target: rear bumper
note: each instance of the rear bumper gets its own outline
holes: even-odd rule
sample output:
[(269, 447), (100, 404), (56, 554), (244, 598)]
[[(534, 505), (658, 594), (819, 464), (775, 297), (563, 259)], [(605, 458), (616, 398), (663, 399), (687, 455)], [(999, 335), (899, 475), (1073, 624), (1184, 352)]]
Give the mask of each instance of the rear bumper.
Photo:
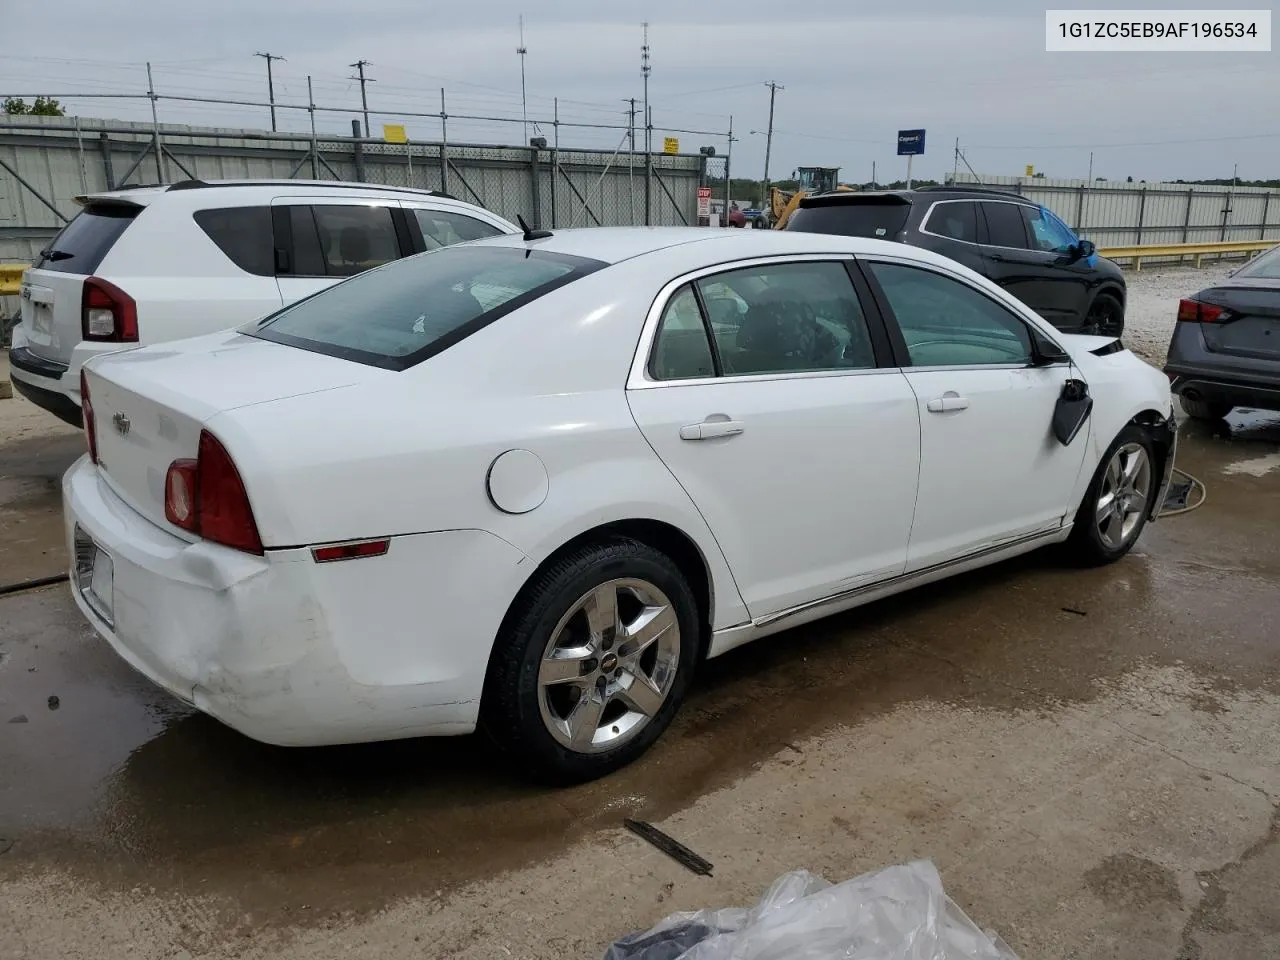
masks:
[(159, 528), (118, 498), (86, 456), (69, 470), (62, 481), (69, 555), (75, 557), (78, 530), (112, 558), (109, 616), (85, 597), (72, 570), (72, 596), (89, 622), (125, 661), (163, 689), (255, 740), (286, 746), (317, 745), (472, 732), (489, 656), (501, 619), (527, 570), (526, 557), (506, 542), (476, 529), (396, 537), (383, 557), (324, 564), (313, 563), (309, 548), (268, 550), (266, 556), (254, 556), (206, 542), (187, 542)]
[(26, 346), (15, 346), (9, 352), (10, 376), (15, 389), (33, 403), (73, 426), (82, 427), (82, 416), (77, 393), (74, 398), (66, 392), (63, 385), (67, 367), (35, 356)]
[(1171, 385), (1172, 392), (1180, 396), (1185, 396), (1189, 399), (1211, 403), (1273, 410), (1280, 410), (1280, 385), (1275, 385), (1196, 374), (1180, 374), (1166, 366), (1166, 372), (1174, 375)]

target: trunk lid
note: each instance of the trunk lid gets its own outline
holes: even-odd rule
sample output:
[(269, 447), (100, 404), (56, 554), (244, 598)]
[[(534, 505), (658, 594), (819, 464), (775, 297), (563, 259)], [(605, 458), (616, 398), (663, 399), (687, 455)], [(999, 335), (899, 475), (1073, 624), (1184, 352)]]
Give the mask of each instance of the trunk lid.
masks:
[(1210, 289), (1198, 295), (1200, 302), (1218, 305), (1229, 311), (1220, 322), (1200, 324), (1206, 347), (1212, 353), (1254, 360), (1280, 361), (1280, 281), (1272, 279), (1251, 279), (1241, 277), (1232, 280), (1230, 286)]
[(112, 489), (138, 512), (160, 526), (190, 540), (191, 535), (169, 524), (164, 517), (165, 476), (174, 459), (197, 457), (200, 431), (210, 419), (222, 412), (326, 390), (337, 389), (395, 374), (367, 366), (226, 331), (217, 334), (110, 354), (84, 367), (94, 414), (100, 471)]
[(118, 239), (144, 209), (144, 205), (123, 196), (76, 198), (83, 208), (44, 249), (35, 264), (25, 273), (21, 298), (21, 314), (30, 350), (39, 357), (64, 364), (69, 363), (73, 350), (82, 340), (82, 298), (85, 278), (93, 275)]

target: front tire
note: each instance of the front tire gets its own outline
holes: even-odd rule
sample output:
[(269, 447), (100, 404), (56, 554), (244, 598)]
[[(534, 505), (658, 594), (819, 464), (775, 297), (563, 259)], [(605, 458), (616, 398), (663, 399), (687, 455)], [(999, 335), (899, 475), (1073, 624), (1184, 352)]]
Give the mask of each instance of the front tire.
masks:
[(480, 723), (492, 739), (533, 778), (570, 784), (598, 778), (625, 766), (645, 752), (671, 722), (687, 690), (699, 653), (699, 614), (693, 593), (678, 567), (663, 553), (630, 538), (616, 537), (577, 548), (542, 572), (525, 590), (505, 620), (491, 657)]
[(1152, 502), (1159, 488), (1154, 447), (1146, 431), (1135, 423), (1124, 428), (1106, 452), (1078, 510), (1068, 548), (1074, 559), (1086, 566), (1098, 566), (1114, 562), (1127, 554), (1139, 537), (1152, 510)]
[(1228, 404), (1202, 400), (1194, 400), (1180, 395), (1179, 400), (1183, 409), (1190, 417), (1200, 420), (1216, 421), (1225, 418), (1234, 408)]
[(1098, 294), (1090, 306), (1086, 320), (1084, 332), (1100, 336), (1120, 337), (1124, 329), (1124, 311), (1120, 301), (1113, 295), (1105, 292)]

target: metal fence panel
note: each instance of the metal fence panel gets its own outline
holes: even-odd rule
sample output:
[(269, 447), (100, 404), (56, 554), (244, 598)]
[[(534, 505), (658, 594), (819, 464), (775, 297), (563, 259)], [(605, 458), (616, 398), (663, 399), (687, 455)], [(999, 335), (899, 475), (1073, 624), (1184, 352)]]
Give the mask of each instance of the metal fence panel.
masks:
[[(149, 124), (68, 118), (21, 117), (0, 123), (0, 260), (29, 261), (78, 209), (74, 196), (116, 188), (193, 179), (336, 179), (447, 192), (459, 199), (481, 205), (509, 219), (523, 216), (532, 226), (553, 227), (636, 224), (645, 222), (646, 166), (644, 156), (627, 151), (538, 149), (525, 146), (461, 144), (417, 141), (406, 145), (326, 136), (313, 143), (308, 136), (163, 124), (157, 129), (161, 147), (158, 162), (154, 147), (156, 133)], [(650, 222), (657, 225), (696, 224), (696, 198), (705, 159), (699, 155), (653, 155), (649, 182)]]

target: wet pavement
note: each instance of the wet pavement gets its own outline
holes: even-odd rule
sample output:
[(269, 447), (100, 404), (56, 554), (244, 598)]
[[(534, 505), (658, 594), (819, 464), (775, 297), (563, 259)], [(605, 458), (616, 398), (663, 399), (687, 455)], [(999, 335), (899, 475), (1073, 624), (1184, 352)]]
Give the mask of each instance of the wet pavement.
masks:
[[(503, 921), (472, 901), (480, 889), (517, 897), (551, 877), (568, 850), (618, 851), (617, 827), (624, 816), (679, 823), (714, 846), (726, 839), (686, 819), (731, 796), (730, 813), (780, 804), (792, 761), (815, 796), (881, 793), (875, 825), (808, 806), (809, 823), (749, 822), (729, 847), (769, 877), (797, 865), (782, 858), (792, 835), (832, 870), (872, 869), (867, 831), (899, 831), (873, 847), (882, 858), (933, 848), (950, 890), (953, 878), (1004, 925), (993, 923), (1026, 956), (1110, 955), (1052, 939), (1055, 866), (1038, 859), (1063, 838), (1038, 840), (995, 889), (949, 853), (997, 835), (995, 824), (1030, 815), (1024, 792), (1047, 791), (1044, 804), (1073, 789), (1080, 770), (1117, 764), (1111, 747), (1078, 768), (1071, 750), (1138, 703), (1159, 704), (1134, 736), (1158, 745), (1142, 763), (1178, 758), (1165, 818), (1195, 807), (1189, 793), (1212, 781), (1228, 792), (1212, 809), (1259, 834), (1236, 843), (1230, 830), (1200, 836), (1209, 813), (1184, 831), (1198, 842), (1195, 858), (1164, 837), (1142, 856), (1157, 820), (1097, 828), (1117, 843), (1071, 881), (1070, 896), (1132, 905), (1133, 925), (1117, 927), (1116, 942), (1170, 940), (1181, 953), (1118, 952), (1123, 956), (1267, 956), (1280, 949), (1273, 901), (1250, 900), (1251, 883), (1280, 884), (1274, 812), (1280, 787), (1261, 763), (1280, 717), (1280, 417), (1236, 412), (1225, 425), (1183, 424), (1178, 465), (1207, 484), (1206, 505), (1149, 527), (1132, 556), (1105, 570), (1067, 569), (1050, 553), (1034, 554), (777, 636), (708, 664), (674, 726), (644, 759), (611, 779), (553, 792), (519, 783), (479, 737), (290, 751), (256, 744), (179, 704), (133, 673), (84, 625), (64, 586), (0, 597), (0, 901), (13, 894), (10, 922), (33, 925), (25, 956), (49, 956), (62, 925), (79, 930), (72, 901), (177, 897), (189, 906), (149, 914), (147, 937), (239, 957), (250, 943), (304, 943), (317, 931), (358, 930), (405, 902), (426, 904), (413, 924), (468, 922), (458, 943), (497, 945)], [(0, 445), (0, 583), (63, 570), (55, 478), (80, 451), (78, 436)], [(945, 809), (886, 799), (917, 775), (964, 785), (979, 764), (1000, 764), (1007, 748), (1009, 767), (968, 792), (956, 786)], [(667, 907), (647, 901), (583, 923), (565, 943), (596, 944), (663, 916)], [(1273, 939), (1234, 941), (1233, 953), (1202, 952), (1206, 938), (1251, 922)], [(924, 766), (911, 731), (938, 711), (950, 718), (929, 729), (937, 757)], [(1044, 899), (1021, 914), (1010, 906), (1039, 883)], [(1096, 801), (1144, 808), (1125, 787)], [(862, 750), (874, 768), (845, 767)], [(1040, 773), (1024, 782), (1017, 756)], [(1146, 930), (1155, 909), (1168, 929)], [(645, 877), (669, 869), (646, 859)], [(1229, 897), (1237, 873), (1250, 880)], [(1204, 769), (1186, 765), (1205, 751)]]

